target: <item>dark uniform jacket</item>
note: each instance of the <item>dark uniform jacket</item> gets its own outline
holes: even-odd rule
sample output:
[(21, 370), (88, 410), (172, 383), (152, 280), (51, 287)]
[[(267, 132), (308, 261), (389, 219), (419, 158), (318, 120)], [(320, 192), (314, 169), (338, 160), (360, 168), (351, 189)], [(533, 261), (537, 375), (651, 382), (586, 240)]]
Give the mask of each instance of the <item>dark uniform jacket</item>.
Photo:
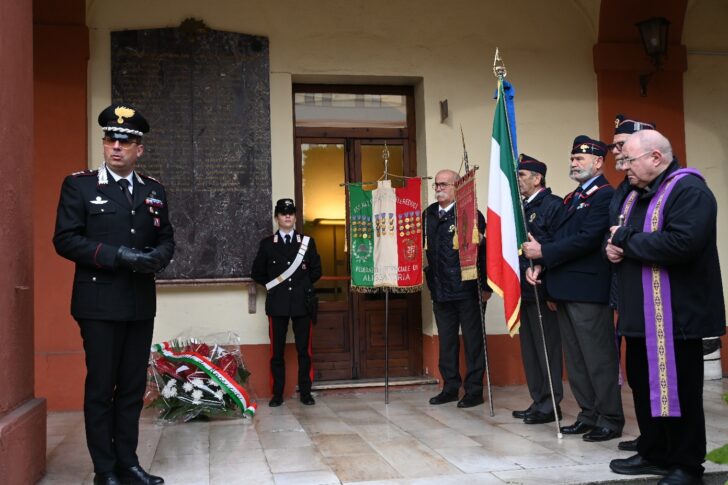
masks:
[[(549, 230), (553, 225), (555, 220), (563, 206), (563, 202), (562, 198), (552, 194), (551, 188), (545, 188), (538, 193), (530, 202), (524, 202), (524, 212), (529, 233), (538, 241), (542, 244), (551, 242), (551, 237)], [(525, 278), (525, 271), (530, 265), (528, 259), (522, 256), (519, 259), (521, 275), (521, 289), (522, 299), (528, 301), (535, 301), (533, 286), (528, 283)], [(546, 297), (543, 285), (538, 285), (539, 298), (543, 300)]]
[(609, 227), (609, 206), (614, 190), (603, 175), (599, 175), (581, 194), (577, 205), (572, 207), (571, 200), (575, 196), (573, 192), (567, 196), (551, 230), (552, 242), (542, 245), (543, 261), (546, 269), (545, 278), (546, 288), (550, 298), (559, 301), (569, 301), (607, 304), (609, 298), (610, 278), (609, 262), (602, 255), (601, 249), (604, 236)]
[(645, 337), (642, 274), (643, 263), (660, 265), (668, 270), (670, 282), (674, 337), (679, 338), (700, 338), (725, 334), (725, 309), (721, 276), (716, 241), (717, 204), (714, 196), (703, 180), (693, 175), (688, 175), (679, 180), (664, 202), (663, 223), (662, 230), (657, 232), (643, 232), (643, 226), (649, 203), (666, 175), (678, 169), (680, 164), (673, 162), (646, 190), (642, 190), (633, 207), (625, 229), (619, 229), (612, 239), (614, 244), (624, 249), (624, 260), (616, 265), (619, 291), (619, 330), (622, 335), (633, 337)]
[[(613, 226), (618, 225), (622, 204), (626, 197), (632, 189), (627, 177), (625, 176), (624, 180), (616, 188), (611, 201), (610, 200), (609, 215), (610, 227)], [(609, 303), (612, 308), (616, 309), (618, 305), (618, 288), (614, 265), (612, 265), (612, 273), (610, 291)], [(604, 237), (604, 245), (611, 235), (607, 232)]]
[(132, 321), (153, 319), (156, 313), (155, 274), (144, 274), (117, 267), (116, 256), (119, 246), (141, 249), (157, 248), (164, 257), (165, 265), (171, 260), (175, 246), (164, 187), (156, 180), (140, 174), (134, 175), (133, 206), (129, 206), (121, 187), (105, 169), (101, 169), (107, 177), (107, 184), (100, 183), (99, 170), (80, 172), (66, 177), (62, 186), (53, 241), (58, 254), (76, 263), (71, 306), (71, 313), (77, 319)]
[[(322, 275), (321, 261), (316, 249), (315, 240), (311, 238), (302, 262), (291, 277), (268, 290), (266, 301), (266, 314), (270, 316), (303, 316), (309, 314), (306, 304), (315, 293), (314, 284)], [(264, 285), (280, 275), (293, 263), (300, 246), (296, 236), (303, 238), (303, 234), (293, 233), (291, 243), (286, 244), (280, 234), (276, 233), (261, 240), (260, 245), (252, 266), (251, 275), (252, 279), (258, 283)]]
[[(462, 281), (458, 250), (453, 249), (453, 237), (456, 222), (455, 217), (456, 209), (454, 205), (441, 220), (439, 214), (440, 205), (436, 202), (432, 204), (425, 210), (424, 219), (428, 266), (424, 269), (428, 287), (433, 301), (442, 302), (460, 300), (470, 298), (477, 298), (478, 281), (474, 280)], [(485, 263), (485, 239), (480, 243), (478, 255), (478, 268), (482, 286), (484, 290), (491, 291), (487, 283)], [(478, 227), (481, 234), (485, 232), (486, 225), (484, 216), (478, 210)]]

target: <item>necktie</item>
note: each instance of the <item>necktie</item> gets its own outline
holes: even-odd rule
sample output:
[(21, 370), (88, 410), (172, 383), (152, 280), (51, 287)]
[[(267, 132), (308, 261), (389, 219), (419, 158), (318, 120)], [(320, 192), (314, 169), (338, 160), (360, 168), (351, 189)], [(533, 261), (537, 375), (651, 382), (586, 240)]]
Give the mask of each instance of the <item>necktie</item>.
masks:
[(285, 235), (284, 240), (285, 238), (285, 244), (289, 244), (291, 242), (291, 238), (290, 234), (286, 234), (288, 235)]
[(440, 209), (439, 212), (439, 218), (442, 219), (445, 215), (448, 212), (444, 209)]
[(573, 194), (571, 202), (571, 206), (572, 208), (577, 206), (581, 198), (581, 195), (583, 191), (581, 185)]
[(122, 192), (123, 192), (130, 206), (134, 205), (133, 204), (133, 200), (132, 195), (129, 189), (130, 184), (128, 180), (126, 179), (121, 179), (117, 182), (120, 184)]

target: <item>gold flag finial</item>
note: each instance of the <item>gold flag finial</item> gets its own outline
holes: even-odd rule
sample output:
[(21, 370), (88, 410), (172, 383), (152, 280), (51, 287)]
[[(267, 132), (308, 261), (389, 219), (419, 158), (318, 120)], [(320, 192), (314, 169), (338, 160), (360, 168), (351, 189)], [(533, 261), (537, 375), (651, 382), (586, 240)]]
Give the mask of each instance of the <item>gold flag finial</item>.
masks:
[(496, 46), (496, 48), (493, 65), (493, 70), (494, 76), (500, 80), (503, 80), (507, 75), (507, 71), (504, 63), (501, 58), (499, 54), (499, 50)]

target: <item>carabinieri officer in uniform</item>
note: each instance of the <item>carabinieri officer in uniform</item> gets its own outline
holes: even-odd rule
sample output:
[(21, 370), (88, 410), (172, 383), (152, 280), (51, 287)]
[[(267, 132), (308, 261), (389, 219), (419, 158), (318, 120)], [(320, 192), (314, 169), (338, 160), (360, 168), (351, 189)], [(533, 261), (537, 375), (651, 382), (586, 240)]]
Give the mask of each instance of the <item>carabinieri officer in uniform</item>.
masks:
[(313, 375), (311, 345), (311, 330), (317, 302), (313, 285), (322, 275), (320, 258), (317, 252), (314, 239), (295, 231), (296, 209), (292, 199), (279, 199), (276, 204), (274, 213), (279, 230), (262, 240), (252, 266), (251, 278), (267, 288), (266, 313), (269, 318), (269, 332), (271, 347), (272, 398), (268, 404), (273, 407), (282, 405), (285, 382), (284, 352), (289, 319), (292, 324), (298, 356), (298, 383), (301, 402), (305, 405), (314, 405), (315, 401), (311, 394)]
[(53, 241), (58, 254), (76, 263), (70, 312), (79, 324), (85, 352), (87, 374), (85, 383), (84, 414), (87, 443), (95, 471), (94, 484), (164, 484), (163, 478), (150, 475), (140, 467), (137, 455), (139, 419), (142, 408), (156, 306), (155, 275), (171, 261), (175, 246), (164, 187), (157, 181), (135, 171), (136, 161), (145, 152), (141, 137), (150, 129), (147, 121), (132, 106), (115, 104), (103, 110), (97, 119), (103, 130), (104, 164), (97, 170), (88, 170), (67, 176), (62, 186)]

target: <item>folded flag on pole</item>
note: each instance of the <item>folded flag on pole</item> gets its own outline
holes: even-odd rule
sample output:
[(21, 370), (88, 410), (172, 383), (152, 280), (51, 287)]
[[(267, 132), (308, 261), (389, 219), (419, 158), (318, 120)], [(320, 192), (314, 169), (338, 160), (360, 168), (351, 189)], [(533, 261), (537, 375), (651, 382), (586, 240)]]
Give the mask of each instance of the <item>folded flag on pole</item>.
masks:
[(456, 191), (455, 195), (457, 215), (458, 248), (461, 273), (461, 280), (475, 280), (478, 276), (477, 270), (478, 248), (481, 239), (478, 227), (478, 216), (475, 177), (475, 169), (472, 169), (455, 182)]
[(379, 181), (376, 189), (371, 191), (365, 190), (359, 185), (349, 184), (351, 286), (354, 291), (373, 292), (381, 288), (389, 288), (394, 292), (409, 292), (420, 291), (422, 284), (422, 235), (421, 180), (418, 178), (406, 179), (405, 186), (400, 188), (392, 188), (390, 179)]
[(486, 238), (488, 284), (503, 298), (507, 328), (511, 336), (519, 329), (521, 300), (519, 261), (519, 249), (526, 238), (519, 198), (520, 197), (517, 180), (517, 165), (513, 143), (514, 137), (511, 130), (515, 131), (514, 126), (510, 124), (504, 91), (504, 80), (498, 79), (497, 99), (492, 132)]

